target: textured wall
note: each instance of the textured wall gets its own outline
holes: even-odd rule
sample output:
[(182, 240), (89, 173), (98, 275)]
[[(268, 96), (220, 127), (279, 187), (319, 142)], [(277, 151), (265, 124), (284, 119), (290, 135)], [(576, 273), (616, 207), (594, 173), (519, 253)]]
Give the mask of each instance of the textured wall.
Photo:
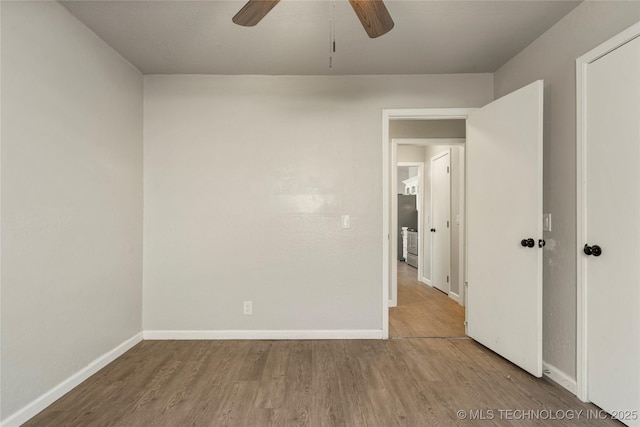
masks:
[(2, 154), (1, 158), (2, 232), (2, 300), (1, 313), (2, 415), (4, 419), (141, 330), (142, 216), (142, 76), (56, 2), (2, 2)]
[[(145, 76), (145, 214), (144, 325), (146, 330), (312, 329), (329, 330), (381, 330), (382, 242), (382, 108), (476, 107), (492, 101), (492, 75), (446, 76), (347, 76), (325, 77), (194, 76)], [(253, 300), (254, 315), (242, 315), (242, 300)], [(340, 214), (351, 214), (351, 230), (340, 229)]]

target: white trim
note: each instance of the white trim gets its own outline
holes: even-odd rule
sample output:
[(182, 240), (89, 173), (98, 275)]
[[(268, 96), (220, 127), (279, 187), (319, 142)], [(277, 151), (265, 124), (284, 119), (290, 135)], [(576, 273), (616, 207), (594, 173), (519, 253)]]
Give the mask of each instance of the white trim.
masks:
[(77, 386), (126, 352), (137, 344), (142, 341), (144, 333), (140, 332), (91, 362), (86, 366), (51, 389), (2, 421), (2, 427), (17, 427), (29, 420)]
[[(382, 260), (382, 338), (387, 340), (389, 336), (389, 299), (391, 264), (396, 261), (390, 258), (390, 200), (391, 190), (390, 185), (391, 163), (391, 151), (392, 146), (389, 134), (389, 121), (401, 119), (423, 120), (461, 119), (466, 120), (469, 114), (478, 108), (455, 108), (435, 109), (423, 108), (421, 109), (382, 109), (382, 174), (383, 208), (382, 217), (383, 221), (382, 232), (382, 241), (383, 245)], [(464, 220), (466, 221), (466, 214)]]
[(454, 292), (449, 292), (448, 297), (457, 302), (458, 304), (462, 305), (461, 299), (459, 294), (458, 294)]
[(412, 109), (384, 109), (383, 112), (389, 119), (400, 120), (434, 120), (457, 119), (465, 119), (473, 111), (478, 108), (414, 108)]
[(458, 224), (459, 230), (459, 252), (458, 256), (459, 262), (459, 274), (458, 279), (459, 303), (461, 306), (465, 306), (465, 302), (466, 262), (466, 184), (466, 145), (463, 145), (460, 149), (459, 168), (458, 172), (459, 178), (459, 201), (460, 223)]
[(430, 280), (424, 277), (422, 277), (421, 279), (420, 277), (420, 282), (421, 282), (430, 287), (433, 287)]
[(391, 141), (399, 145), (415, 145), (420, 146), (443, 145), (464, 145), (466, 141), (466, 138), (393, 138)]
[(587, 368), (588, 364), (587, 345), (587, 299), (586, 268), (585, 259), (581, 250), (582, 246), (586, 241), (587, 226), (586, 209), (586, 128), (586, 99), (587, 69), (589, 64), (630, 41), (640, 36), (640, 22), (639, 22), (593, 49), (576, 60), (576, 181), (577, 213), (576, 217), (577, 225), (576, 257), (577, 291), (577, 325), (576, 348), (576, 396), (583, 401), (588, 401)]
[(397, 159), (397, 151), (392, 143), (390, 154), (391, 156), (391, 165), (385, 166), (390, 169), (390, 184), (392, 191), (388, 192), (390, 206), (389, 213), (389, 221), (387, 234), (389, 245), (389, 257), (388, 262), (390, 282), (388, 295), (389, 299), (389, 307), (397, 307), (397, 293), (395, 290), (397, 286), (397, 246), (395, 252), (393, 248), (397, 245), (392, 244), (394, 237), (397, 239), (395, 223), (397, 223), (397, 204), (395, 194), (397, 190)]
[[(2, 164), (1, 160), (2, 146), (2, 139), (1, 124), (2, 120), (0, 120), (0, 165)], [(1, 76), (2, 72), (2, 68), (1, 64), (2, 60), (1, 48), (2, 44), (0, 39), (0, 83), (2, 80)], [(2, 416), (1, 404), (2, 400), (1, 395), (1, 386), (0, 388), (0, 426), (2, 426)], [(3, 277), (2, 273), (1, 262), (0, 263), (0, 290), (2, 290), (1, 282), (2, 282), (1, 278)], [(2, 6), (0, 3), (0, 24), (2, 21)], [(0, 363), (0, 380), (2, 377), (2, 363)], [(0, 212), (2, 212), (1, 206), (1, 202), (2, 198), (0, 194)], [(1, 113), (1, 101), (0, 104), (0, 118), (3, 117)], [(2, 176), (1, 171), (1, 165), (0, 168), (0, 177)], [(0, 298), (0, 307), (2, 306), (1, 301), (1, 295)], [(1, 345), (0, 346), (0, 354), (2, 354)], [(2, 187), (0, 178), (0, 180), (0, 190)], [(0, 229), (0, 237), (3, 232)], [(3, 240), (0, 238), (0, 243)], [(2, 222), (0, 219), (0, 225)], [(2, 292), (0, 292), (0, 296)], [(0, 251), (1, 254), (1, 248)]]
[(382, 217), (383, 221), (382, 228), (382, 241), (383, 245), (382, 258), (382, 311), (381, 315), (382, 319), (382, 339), (388, 339), (389, 335), (389, 290), (390, 268), (391, 264), (390, 255), (390, 153), (391, 148), (389, 138), (389, 121), (393, 115), (390, 110), (382, 110), (382, 174), (383, 181), (382, 190), (383, 210)]
[(554, 366), (546, 362), (543, 362), (543, 375), (550, 380), (564, 388), (570, 392), (576, 394), (577, 385), (576, 384), (576, 380), (572, 378), (567, 374)]
[[(536, 234), (540, 239), (544, 235), (543, 231), (544, 191), (544, 80), (541, 79), (531, 84), (537, 86), (539, 128), (538, 143), (537, 188), (537, 205), (538, 209), (536, 213), (537, 219)], [(544, 254), (542, 248), (536, 253), (537, 261), (537, 271), (539, 275), (538, 281), (539, 285), (537, 291), (536, 300), (536, 304), (539, 309), (537, 312), (537, 340), (539, 344), (537, 354), (537, 365), (542, 371), (543, 357), (543, 301), (544, 269), (543, 260)], [(537, 371), (538, 376), (542, 376), (542, 372)]]
[(313, 340), (336, 339), (383, 339), (383, 330), (147, 330), (143, 332), (144, 340)]

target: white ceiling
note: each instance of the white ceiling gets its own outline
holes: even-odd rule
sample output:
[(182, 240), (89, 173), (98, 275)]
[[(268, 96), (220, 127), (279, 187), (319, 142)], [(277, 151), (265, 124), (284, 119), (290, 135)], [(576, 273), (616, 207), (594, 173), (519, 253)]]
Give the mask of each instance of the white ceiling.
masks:
[[(233, 24), (231, 19), (244, 4), (244, 0), (210, 1), (151, 1), (94, 1), (76, 0), (62, 2), (67, 9), (145, 74), (257, 74), (280, 75), (383, 74), (427, 74), (493, 72), (578, 5), (579, 1), (476, 0), (472, 1), (386, 0), (387, 7), (395, 22), (395, 28), (381, 38), (369, 39), (347, 0), (336, 0), (333, 8), (330, 0), (283, 0), (255, 27), (243, 27)], [(330, 42), (330, 22), (333, 16), (337, 52), (332, 57), (333, 68), (329, 68)]]

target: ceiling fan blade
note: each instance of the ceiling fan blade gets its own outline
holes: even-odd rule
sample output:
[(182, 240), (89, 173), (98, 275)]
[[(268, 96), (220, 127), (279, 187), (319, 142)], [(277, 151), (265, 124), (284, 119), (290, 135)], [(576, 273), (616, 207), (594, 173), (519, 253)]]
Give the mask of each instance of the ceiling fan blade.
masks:
[(385, 34), (394, 27), (394, 23), (387, 9), (382, 0), (349, 0), (350, 3), (370, 38), (375, 38)]
[(242, 8), (232, 19), (233, 23), (243, 26), (254, 26), (264, 18), (268, 13), (280, 0), (249, 0)]

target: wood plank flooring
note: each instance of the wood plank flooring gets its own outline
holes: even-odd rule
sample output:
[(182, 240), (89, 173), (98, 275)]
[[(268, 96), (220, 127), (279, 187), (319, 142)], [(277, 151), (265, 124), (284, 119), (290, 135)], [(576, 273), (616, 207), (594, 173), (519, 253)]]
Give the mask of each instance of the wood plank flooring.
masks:
[[(549, 420), (547, 414), (556, 414), (560, 411), (596, 411), (595, 406), (583, 404), (564, 389), (533, 377), (469, 339), (394, 339), (390, 340), (282, 341), (144, 341), (93, 376), (24, 425), (29, 426), (348, 426), (470, 426), (480, 425), (520, 426), (617, 426), (617, 422), (609, 420), (589, 420), (586, 415), (576, 419)], [(515, 411), (510, 417), (506, 411), (548, 410), (552, 412), (538, 412), (544, 419), (518, 419)], [(456, 413), (461, 409), (468, 418), (461, 421)], [(479, 416), (494, 419), (481, 422)]]
[(398, 262), (398, 307), (390, 308), (389, 319), (389, 332), (391, 337), (450, 337), (465, 336), (464, 322), (465, 318), (464, 308), (441, 291), (426, 285), (418, 281), (416, 269), (403, 262)]
[(415, 270), (402, 262), (399, 266), (399, 305), (390, 312), (390, 332), (392, 336), (441, 337), (445, 338), (407, 338), (386, 340), (282, 341), (143, 341), (26, 423), (26, 427), (53, 426), (117, 426), (121, 427), (174, 426), (357, 426), (472, 426), (481, 425), (517, 426), (622, 426), (618, 422), (606, 419), (596, 406), (583, 404), (574, 396), (558, 386), (533, 377), (509, 362), (464, 336), (464, 309), (441, 292), (417, 282)]

